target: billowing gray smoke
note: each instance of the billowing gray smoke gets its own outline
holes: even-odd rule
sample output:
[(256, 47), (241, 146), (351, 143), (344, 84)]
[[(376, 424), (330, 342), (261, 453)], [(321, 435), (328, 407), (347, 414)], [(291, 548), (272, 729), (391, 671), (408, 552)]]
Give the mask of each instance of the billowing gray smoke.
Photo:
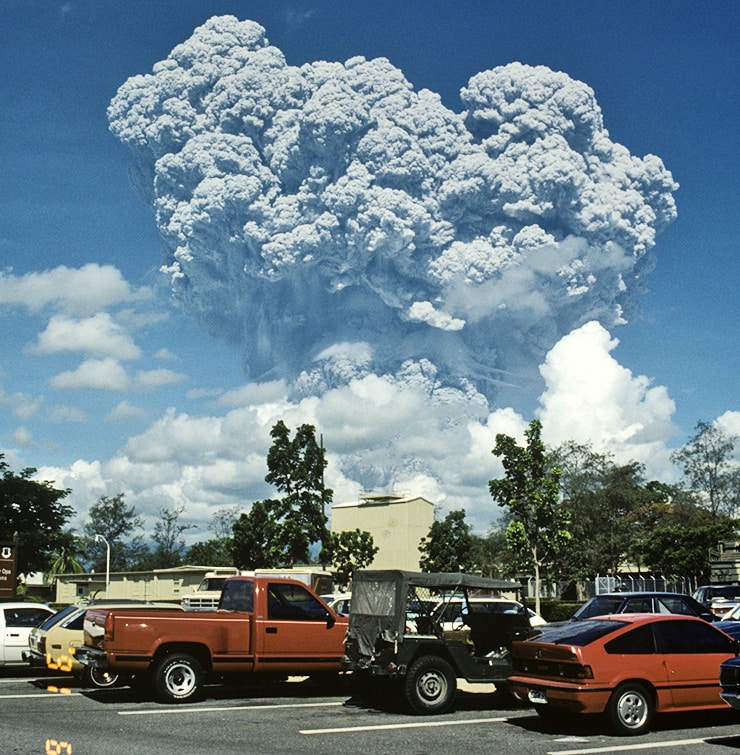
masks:
[(599, 320), (607, 329), (630, 318), (651, 262), (656, 233), (675, 217), (673, 178), (656, 156), (637, 158), (610, 140), (591, 88), (560, 73), (516, 63), (475, 75), (461, 92), (463, 112), (453, 113), (430, 90), (415, 91), (400, 71), (384, 59), (287, 65), (282, 52), (269, 44), (261, 25), (227, 16), (210, 19), (147, 75), (132, 77), (120, 89), (108, 110), (112, 131), (135, 153), (134, 180), (152, 204), (170, 256), (166, 269), (176, 296), (207, 330), (241, 345), (249, 375), (297, 378), (304, 391), (316, 390), (366, 370), (395, 372), (405, 359), (432, 361), (447, 382), (466, 377), (491, 398), (497, 382), (529, 377), (560, 336), (589, 320)]

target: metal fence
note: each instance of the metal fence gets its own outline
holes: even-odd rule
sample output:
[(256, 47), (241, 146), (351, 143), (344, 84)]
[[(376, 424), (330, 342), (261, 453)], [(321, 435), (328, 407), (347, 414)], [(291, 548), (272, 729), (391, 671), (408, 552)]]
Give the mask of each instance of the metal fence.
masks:
[[(596, 595), (619, 591), (631, 591), (670, 592), (691, 595), (696, 589), (698, 585), (695, 579), (678, 577), (646, 576), (637, 575), (603, 576), (598, 575), (595, 580), (579, 582), (577, 591), (584, 600)], [(571, 583), (543, 582), (540, 587), (540, 597), (558, 598)], [(535, 597), (535, 579), (531, 576), (523, 587), (524, 597)]]

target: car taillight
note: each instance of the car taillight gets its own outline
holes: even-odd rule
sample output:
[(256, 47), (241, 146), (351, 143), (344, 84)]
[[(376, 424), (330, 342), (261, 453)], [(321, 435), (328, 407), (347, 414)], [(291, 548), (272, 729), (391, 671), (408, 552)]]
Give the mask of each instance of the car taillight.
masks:
[(593, 673), (592, 668), (588, 665), (574, 667), (574, 678), (583, 679), (593, 679)]
[(526, 674), (532, 674), (537, 676), (558, 677), (566, 679), (594, 679), (592, 668), (588, 665), (572, 663), (563, 663), (556, 661), (545, 661), (537, 659), (524, 659), (514, 657), (513, 664), (514, 671)]
[(106, 617), (104, 628), (104, 641), (112, 641), (114, 636), (114, 631), (113, 616), (112, 612), (109, 612)]

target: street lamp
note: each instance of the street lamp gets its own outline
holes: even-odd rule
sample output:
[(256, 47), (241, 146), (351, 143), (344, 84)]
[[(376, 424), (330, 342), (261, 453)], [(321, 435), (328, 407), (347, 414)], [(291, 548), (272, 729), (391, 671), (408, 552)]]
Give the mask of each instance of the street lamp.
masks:
[(105, 543), (106, 547), (106, 600), (109, 596), (109, 589), (110, 567), (110, 546), (108, 542), (104, 536), (99, 534), (94, 534), (94, 540), (96, 543), (101, 541)]

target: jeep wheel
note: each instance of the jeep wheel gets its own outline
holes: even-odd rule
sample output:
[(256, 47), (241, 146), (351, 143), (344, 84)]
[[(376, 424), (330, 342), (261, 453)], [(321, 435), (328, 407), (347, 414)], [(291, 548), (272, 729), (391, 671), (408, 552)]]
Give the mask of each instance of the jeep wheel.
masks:
[(173, 703), (180, 703), (193, 701), (199, 697), (202, 691), (204, 675), (200, 663), (192, 656), (182, 653), (175, 653), (165, 657), (157, 663), (152, 673), (152, 681), (155, 698), (160, 702)]
[(452, 704), (456, 690), (456, 676), (450, 664), (445, 660), (437, 656), (422, 656), (412, 663), (407, 673), (403, 687), (404, 696), (407, 703), (414, 712), (421, 714), (438, 714), (447, 711)]

